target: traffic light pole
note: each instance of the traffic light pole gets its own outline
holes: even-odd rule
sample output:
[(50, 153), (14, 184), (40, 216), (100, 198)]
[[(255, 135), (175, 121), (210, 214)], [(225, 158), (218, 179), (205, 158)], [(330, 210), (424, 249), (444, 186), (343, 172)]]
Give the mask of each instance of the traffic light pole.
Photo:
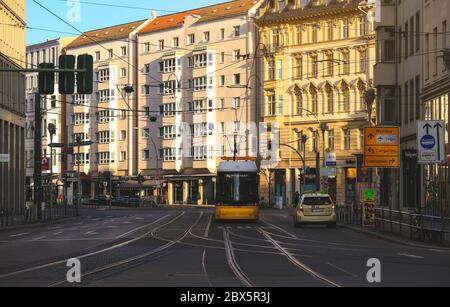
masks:
[(35, 113), (34, 136), (35, 145), (34, 148), (34, 199), (37, 211), (37, 218), (40, 223), (42, 220), (42, 186), (41, 182), (42, 172), (42, 125), (41, 102), (41, 97), (39, 93), (36, 93), (34, 98), (35, 102)]

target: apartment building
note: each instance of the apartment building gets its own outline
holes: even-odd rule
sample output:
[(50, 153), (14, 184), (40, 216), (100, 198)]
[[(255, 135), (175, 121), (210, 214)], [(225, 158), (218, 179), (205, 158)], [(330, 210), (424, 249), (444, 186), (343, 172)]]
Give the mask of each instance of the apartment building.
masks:
[[(324, 155), (334, 153), (336, 157), (336, 167), (329, 168), (329, 173), (321, 175), (329, 178), (320, 184), (337, 202), (351, 204), (357, 201), (358, 188), (356, 183), (357, 165), (357, 156), (363, 153), (363, 128), (368, 125), (368, 111), (364, 97), (365, 91), (371, 87), (375, 54), (374, 13), (374, 3), (356, 0), (344, 1), (337, 0), (325, 1), (316, 0), (306, 1), (273, 1), (264, 2), (257, 20), (260, 31), (260, 46), (264, 59), (264, 97), (263, 120), (268, 132), (266, 142), (278, 144), (275, 139), (279, 139), (278, 162), (264, 169), (261, 184), (262, 194), (267, 200), (270, 192), (272, 202), (276, 196), (288, 205), (293, 203), (295, 192), (309, 190), (315, 191), (320, 189), (317, 178), (319, 174), (318, 166), (324, 169)], [(305, 156), (306, 166), (304, 171), (301, 158), (293, 149)], [(306, 187), (301, 182), (299, 176), (302, 172), (306, 174)], [(327, 124), (323, 134), (319, 124)], [(301, 141), (303, 136), (307, 137), (306, 144)]]
[[(53, 157), (51, 163), (54, 176), (54, 183), (62, 187), (62, 181), (66, 157), (64, 156), (61, 148), (53, 148), (47, 147), (51, 142), (47, 124), (53, 124), (56, 128), (56, 133), (53, 137), (53, 143), (65, 143), (66, 125), (66, 106), (64, 100), (64, 96), (59, 94), (58, 83), (58, 73), (55, 76), (55, 91), (53, 95), (41, 95), (42, 123), (42, 156), (48, 158)], [(25, 109), (26, 114), (25, 135), (26, 180), (27, 188), (31, 190), (34, 173), (34, 155), (35, 143), (34, 139), (35, 115), (35, 95), (38, 91), (38, 73), (26, 73), (26, 86)], [(40, 63), (52, 63), (57, 67), (59, 63), (59, 57), (63, 49), (76, 38), (65, 37), (51, 40), (26, 47), (26, 56), (27, 68), (37, 68)], [(49, 171), (44, 171), (44, 173), (49, 173)]]
[[(16, 72), (0, 72), (0, 153), (3, 157), (0, 161), (0, 209), (2, 214), (19, 215), (24, 207), (25, 192), (23, 188), (25, 181), (25, 74)], [(25, 0), (2, 0), (0, 4), (0, 21), (2, 25), (0, 29), (0, 68), (25, 68), (25, 27), (26, 23)]]
[(237, 0), (156, 18), (143, 27), (138, 34), (138, 96), (140, 116), (138, 121), (139, 133), (136, 140), (139, 148), (139, 169), (143, 175), (163, 184), (162, 194), (169, 204), (210, 204), (215, 202), (215, 180), (216, 168), (222, 157), (245, 156), (256, 156), (257, 136), (255, 130), (250, 128), (251, 124), (255, 124), (255, 93), (253, 84), (257, 81), (254, 65), (255, 36), (257, 31), (252, 20), (260, 1), (248, 0)]
[[(143, 24), (144, 20), (86, 32), (78, 37), (63, 50), (68, 54), (76, 56), (83, 54), (91, 54), (94, 59), (94, 89), (92, 95), (73, 95), (67, 97), (66, 109), (67, 135), (68, 143), (75, 143), (78, 137), (81, 141), (93, 141), (91, 146), (74, 147), (74, 154), (68, 157), (68, 169), (74, 171), (80, 170), (83, 195), (93, 197), (98, 194), (108, 193), (113, 190), (114, 186), (137, 176), (138, 170), (135, 163), (137, 158), (134, 145), (135, 140), (133, 132), (137, 126), (136, 119), (137, 99), (136, 92), (126, 91), (126, 87), (134, 84), (135, 58), (135, 34)], [(76, 182), (68, 188), (69, 199), (77, 188)]]
[[(378, 123), (399, 125), (401, 132), (401, 147), (402, 153), (400, 170), (380, 170), (381, 189), (380, 193), (382, 205), (391, 206), (398, 203), (395, 209), (411, 210), (424, 207), (426, 203), (433, 203), (437, 205), (439, 201), (433, 200), (442, 189), (444, 177), (439, 176), (443, 171), (439, 172), (440, 166), (419, 165), (417, 157), (417, 120), (445, 120), (448, 126), (448, 90), (449, 84), (448, 73), (441, 57), (443, 48), (448, 47), (447, 23), (449, 14), (447, 1), (431, 1), (415, 0), (401, 1), (381, 1), (378, 13), (376, 26), (377, 40), (377, 60), (374, 70), (374, 77), (378, 100)], [(448, 134), (445, 139), (448, 145)]]
[[(450, 21), (450, 2), (443, 0), (427, 0), (423, 2), (423, 17), (424, 21), (423, 26), (422, 35), (424, 47), (423, 56), (423, 86), (420, 92), (420, 99), (424, 108), (423, 113), (425, 120), (444, 120), (446, 130), (445, 139), (447, 157), (450, 155), (449, 130), (450, 107), (449, 109), (450, 75), (442, 57), (442, 49), (450, 47), (450, 32), (448, 24)], [(443, 206), (446, 217), (450, 215), (450, 203), (449, 199), (450, 187), (448, 177), (450, 174), (448, 170), (450, 161), (446, 158), (446, 165), (424, 166), (424, 185), (425, 189), (424, 198), (424, 205), (428, 213), (440, 215), (440, 207)]]

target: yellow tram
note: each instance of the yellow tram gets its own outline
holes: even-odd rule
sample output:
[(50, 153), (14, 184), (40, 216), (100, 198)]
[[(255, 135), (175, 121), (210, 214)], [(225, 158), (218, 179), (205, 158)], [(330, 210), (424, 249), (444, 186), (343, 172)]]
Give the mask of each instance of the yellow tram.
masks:
[(216, 220), (244, 220), (257, 221), (259, 217), (259, 176), (257, 167), (255, 161), (248, 158), (242, 159), (225, 159), (218, 165), (217, 176), (217, 196), (215, 210), (215, 216)]

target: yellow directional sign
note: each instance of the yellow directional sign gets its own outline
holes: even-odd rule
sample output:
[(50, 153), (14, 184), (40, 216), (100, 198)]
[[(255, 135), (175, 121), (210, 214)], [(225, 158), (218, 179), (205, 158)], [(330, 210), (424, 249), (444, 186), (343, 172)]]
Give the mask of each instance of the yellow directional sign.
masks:
[(400, 167), (400, 134), (399, 127), (366, 127), (364, 135), (364, 167), (392, 168), (396, 168)]

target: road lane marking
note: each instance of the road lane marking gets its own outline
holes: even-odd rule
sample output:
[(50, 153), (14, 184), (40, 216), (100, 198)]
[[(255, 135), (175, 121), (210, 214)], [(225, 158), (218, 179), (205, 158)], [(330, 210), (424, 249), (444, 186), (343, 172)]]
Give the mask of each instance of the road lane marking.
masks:
[(433, 249), (429, 249), (429, 251), (441, 253), (449, 253), (449, 251), (445, 250)]
[(38, 241), (46, 238), (48, 236), (41, 236), (39, 237), (38, 237), (30, 241)]
[(129, 221), (124, 221), (121, 223), (126, 224), (131, 224), (131, 222)]
[(93, 218), (92, 221), (96, 221), (101, 220), (101, 218)]
[(204, 233), (204, 237), (207, 238), (209, 235), (209, 230), (211, 225), (212, 219), (212, 215), (210, 215), (208, 223)]
[(83, 234), (88, 235), (97, 235), (100, 234), (94, 231), (89, 231)]
[(398, 253), (398, 255), (407, 257), (415, 259), (424, 259), (424, 257), (423, 256), (419, 256), (410, 254), (402, 253)]
[(29, 234), (29, 232), (24, 232), (26, 233), (21, 233), (13, 235), (10, 235), (10, 237), (15, 238), (13, 237), (18, 237), (23, 236)]
[[(178, 243), (182, 241), (188, 234), (191, 229), (198, 223), (203, 213), (202, 211), (197, 219), (179, 238), (175, 240), (171, 240), (167, 243), (157, 248), (145, 253), (113, 263), (109, 264), (105, 266), (94, 269), (93, 270), (81, 275), (81, 277), (84, 277), (100, 272), (119, 266), (130, 263), (134, 261), (142, 259), (149, 256), (167, 249), (173, 245)], [(147, 236), (149, 234), (155, 238), (159, 239), (155, 234), (156, 231), (161, 228), (172, 223), (180, 217), (185, 214), (185, 210), (179, 215), (175, 217), (175, 218), (164, 224), (158, 226), (148, 233), (143, 236)], [(62, 281), (58, 282), (47, 285), (50, 287), (58, 286), (67, 282), (67, 279)]]
[(61, 232), (56, 232), (52, 234), (54, 235), (58, 235), (64, 233), (60, 231)]
[[(118, 244), (117, 244), (104, 249), (90, 253), (80, 255), (75, 258), (81, 259), (85, 258), (99, 254), (125, 246), (143, 238), (147, 236), (151, 232), (148, 232), (138, 237)], [(13, 276), (19, 275), (25, 273), (30, 272), (49, 267), (61, 264), (66, 263), (67, 260), (63, 260), (57, 261), (21, 270), (0, 275), (0, 279)], [(51, 241), (64, 241), (87, 240), (102, 240), (102, 238), (84, 238), (82, 239), (72, 239), (46, 240), (40, 242)], [(168, 214), (144, 226), (151, 226), (155, 224), (169, 216)]]
[(145, 218), (139, 217), (134, 218), (137, 220), (143, 220)]
[(109, 225), (111, 226), (107, 226), (107, 228), (119, 228), (119, 226)]
[(337, 270), (349, 275), (356, 278), (358, 278), (360, 277), (352, 273), (329, 262), (326, 263), (326, 264), (336, 269)]

